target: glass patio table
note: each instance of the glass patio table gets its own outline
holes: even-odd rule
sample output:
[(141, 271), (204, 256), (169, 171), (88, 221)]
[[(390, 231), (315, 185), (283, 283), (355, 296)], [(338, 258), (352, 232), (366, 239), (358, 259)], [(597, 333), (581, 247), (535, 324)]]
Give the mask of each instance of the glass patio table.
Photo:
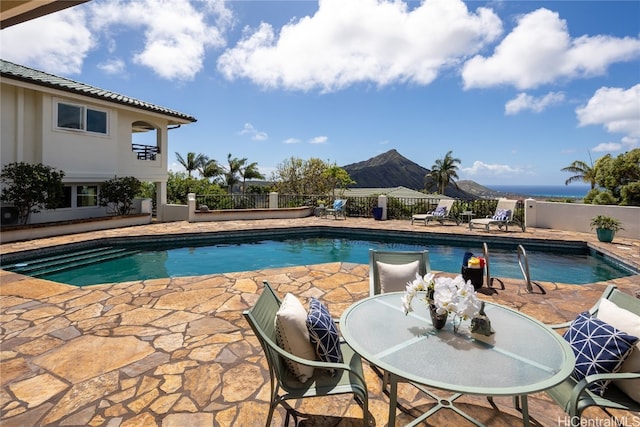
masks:
[[(496, 333), (490, 336), (469, 333), (469, 321), (463, 322), (458, 331), (454, 333), (450, 315), (445, 327), (439, 331), (433, 328), (426, 303), (414, 300), (412, 312), (405, 316), (402, 306), (402, 291), (377, 295), (359, 301), (350, 306), (341, 316), (340, 327), (343, 337), (360, 356), (389, 374), (390, 390), (389, 426), (394, 426), (397, 401), (397, 385), (399, 381), (410, 382), (436, 400), (436, 405), (409, 425), (415, 425), (443, 408), (451, 409), (477, 425), (483, 425), (452, 403), (463, 394), (483, 395), (491, 398), (495, 396), (513, 396), (516, 408), (522, 412), (524, 426), (529, 426), (527, 395), (550, 388), (564, 381), (573, 371), (575, 360), (571, 347), (559, 334), (532, 317), (500, 305), (487, 302), (485, 310)], [(419, 385), (454, 392), (449, 398), (442, 398)]]

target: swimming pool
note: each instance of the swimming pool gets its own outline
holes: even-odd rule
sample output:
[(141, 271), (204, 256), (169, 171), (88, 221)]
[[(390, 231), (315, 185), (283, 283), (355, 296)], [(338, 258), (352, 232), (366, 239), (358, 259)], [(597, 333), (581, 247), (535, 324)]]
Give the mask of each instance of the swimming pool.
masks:
[[(482, 242), (408, 235), (391, 234), (379, 236), (369, 233), (351, 233), (350, 237), (325, 233), (299, 232), (293, 231), (274, 235), (254, 233), (253, 237), (242, 235), (208, 237), (194, 236), (133, 242), (129, 240), (105, 243), (101, 246), (83, 247), (76, 251), (63, 253), (57, 252), (35, 258), (18, 260), (4, 269), (45, 279), (80, 286), (157, 278), (201, 275), (337, 262), (368, 263), (369, 249), (400, 250), (429, 250), (432, 270), (459, 273), (465, 251), (482, 256)], [(626, 276), (635, 273), (609, 259), (590, 252), (585, 246), (567, 245), (550, 247), (549, 243), (545, 246), (538, 244), (526, 248), (532, 280), (576, 284), (592, 283)], [(516, 251), (517, 244), (489, 243), (492, 277), (521, 278)], [(40, 270), (38, 264), (44, 265)]]

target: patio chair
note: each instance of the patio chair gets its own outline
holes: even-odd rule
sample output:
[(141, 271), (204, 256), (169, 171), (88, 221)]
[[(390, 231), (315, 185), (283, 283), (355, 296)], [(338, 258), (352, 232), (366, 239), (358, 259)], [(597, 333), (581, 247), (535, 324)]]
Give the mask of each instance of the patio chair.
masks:
[[(278, 404), (282, 404), (287, 413), (284, 425), (288, 425), (289, 417), (292, 415), (297, 426), (297, 412), (285, 401), (294, 399), (352, 393), (362, 406), (364, 426), (368, 425), (368, 394), (363, 372), (361, 358), (346, 342), (341, 341), (341, 347), (343, 363), (332, 363), (308, 360), (294, 355), (286, 351), (277, 344), (275, 320), (281, 301), (269, 284), (265, 280), (263, 291), (252, 308), (242, 313), (253, 330), (265, 354), (269, 370), (271, 387), (270, 406), (265, 426), (270, 426), (275, 408)], [(287, 367), (286, 359), (302, 365), (309, 366), (314, 368), (313, 376), (302, 384)], [(332, 376), (328, 370), (335, 372)]]
[[(583, 411), (590, 406), (600, 407), (610, 417), (615, 418), (606, 408), (633, 411), (640, 411), (640, 402), (632, 399), (627, 393), (634, 393), (636, 400), (640, 395), (640, 352), (640, 348), (638, 343), (632, 353), (623, 363), (620, 371), (616, 373), (605, 373), (588, 375), (579, 382), (572, 376), (560, 384), (545, 391), (557, 404), (561, 406), (570, 417), (573, 425), (581, 425), (580, 418)], [(611, 313), (621, 313), (625, 316), (631, 316), (632, 321), (636, 328), (634, 332), (624, 331), (638, 337), (638, 319), (632, 315), (640, 316), (640, 300), (619, 290), (613, 285), (609, 285), (605, 290), (598, 303), (589, 310), (590, 314), (595, 316), (617, 328), (622, 329), (620, 325), (610, 319)], [(614, 381), (605, 389), (605, 393), (601, 396), (588, 389), (590, 385), (603, 380), (610, 380)], [(550, 325), (553, 329), (564, 329), (570, 326), (572, 322)], [(616, 305), (608, 304), (607, 313), (601, 313), (600, 307), (604, 305), (603, 300), (607, 300)], [(629, 362), (631, 372), (625, 371)]]
[(336, 199), (333, 204), (331, 208), (326, 209), (326, 215), (333, 215), (335, 220), (336, 218), (341, 217), (346, 220), (346, 207), (347, 199)]
[(471, 219), (469, 222), (469, 229), (472, 230), (476, 226), (484, 227), (486, 231), (489, 231), (491, 225), (497, 225), (499, 229), (505, 228), (505, 231), (508, 231), (508, 225), (513, 223), (514, 216), (517, 200), (503, 199), (499, 199), (494, 215), (484, 218)]
[[(430, 272), (429, 254), (427, 250), (419, 251), (385, 251), (369, 249), (369, 268), (370, 296), (376, 295), (381, 293), (403, 291), (406, 289), (407, 282), (413, 281), (417, 272), (422, 276)], [(389, 379), (388, 373), (381, 371), (377, 366), (372, 366), (382, 377), (382, 383), (383, 390), (386, 390)]]
[(430, 270), (429, 254), (427, 250), (419, 251), (385, 251), (369, 249), (369, 268), (370, 296), (386, 292), (405, 291), (407, 283), (415, 279), (415, 274), (417, 273), (424, 277)]
[(432, 211), (425, 214), (416, 214), (412, 215), (411, 224), (415, 221), (424, 221), (425, 227), (429, 221), (438, 221), (441, 225), (447, 220), (454, 221), (458, 226), (460, 223), (460, 219), (452, 215), (451, 211), (452, 207), (455, 202), (455, 199), (440, 199), (436, 208)]

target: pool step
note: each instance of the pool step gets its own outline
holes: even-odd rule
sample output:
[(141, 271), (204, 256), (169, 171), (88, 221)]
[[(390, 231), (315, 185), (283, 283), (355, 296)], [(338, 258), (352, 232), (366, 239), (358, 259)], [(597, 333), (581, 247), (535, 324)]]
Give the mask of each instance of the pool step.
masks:
[(2, 266), (4, 270), (36, 277), (57, 272), (114, 259), (125, 257), (139, 252), (139, 250), (134, 250), (125, 248), (105, 247), (100, 248), (83, 250), (85, 251), (39, 258), (39, 259), (26, 262)]

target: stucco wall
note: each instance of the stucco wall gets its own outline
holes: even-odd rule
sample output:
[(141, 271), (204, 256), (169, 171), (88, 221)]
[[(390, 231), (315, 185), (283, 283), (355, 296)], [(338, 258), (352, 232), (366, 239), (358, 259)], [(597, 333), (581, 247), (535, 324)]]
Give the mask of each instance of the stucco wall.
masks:
[(624, 229), (617, 232), (618, 236), (631, 238), (640, 239), (640, 207), (634, 207), (599, 205), (572, 203), (561, 203), (537, 201), (533, 199), (526, 199), (525, 204), (525, 220), (527, 227), (549, 228), (580, 232), (591, 232), (590, 221), (597, 215), (602, 215), (614, 217), (621, 221)]

